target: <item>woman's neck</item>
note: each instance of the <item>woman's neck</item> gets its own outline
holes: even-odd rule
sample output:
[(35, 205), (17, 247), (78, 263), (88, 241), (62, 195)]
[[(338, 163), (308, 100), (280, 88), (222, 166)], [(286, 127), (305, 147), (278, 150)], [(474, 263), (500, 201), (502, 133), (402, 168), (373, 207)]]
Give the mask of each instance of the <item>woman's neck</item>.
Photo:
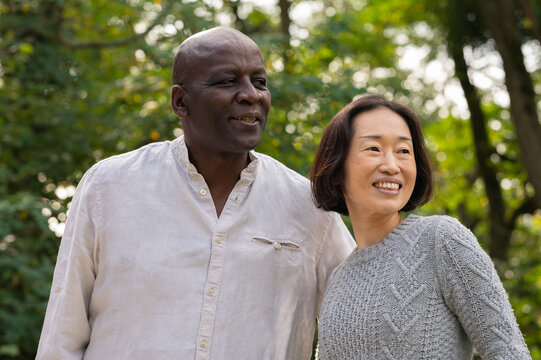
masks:
[(382, 242), (384, 238), (402, 222), (402, 219), (398, 213), (387, 215), (379, 215), (379, 214), (367, 216), (358, 215), (349, 213), (357, 245), (357, 249), (364, 249)]

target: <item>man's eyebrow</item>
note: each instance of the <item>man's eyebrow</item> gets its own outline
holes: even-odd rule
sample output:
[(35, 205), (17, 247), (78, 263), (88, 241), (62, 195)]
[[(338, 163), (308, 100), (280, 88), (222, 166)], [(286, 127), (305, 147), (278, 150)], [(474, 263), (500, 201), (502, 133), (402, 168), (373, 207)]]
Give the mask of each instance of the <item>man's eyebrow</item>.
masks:
[[(357, 138), (365, 138), (376, 139), (380, 139), (383, 137), (379, 135), (363, 135), (365, 136), (360, 136)], [(398, 136), (399, 140), (408, 141), (412, 142), (411, 138), (404, 136)]]

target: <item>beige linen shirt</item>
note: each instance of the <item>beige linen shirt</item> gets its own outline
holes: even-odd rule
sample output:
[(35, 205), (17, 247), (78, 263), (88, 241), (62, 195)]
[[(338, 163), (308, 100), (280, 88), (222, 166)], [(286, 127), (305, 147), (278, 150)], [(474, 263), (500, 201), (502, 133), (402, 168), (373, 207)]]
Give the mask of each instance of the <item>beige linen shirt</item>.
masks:
[(250, 154), (252, 160), (233, 189), (219, 218), (205, 180), (189, 161), (184, 139), (180, 137), (171, 142), (155, 143), (131, 152), (101, 161), (87, 172), (79, 185), (71, 207), (65, 233), (62, 239), (54, 275), (51, 293), (37, 355), (40, 360), (60, 360), (82, 359), (93, 360), (116, 359), (137, 360), (184, 359), (286, 359), (297, 360), (310, 358), (316, 318), (329, 274), (354, 249), (354, 243), (339, 216), (316, 209), (311, 200), (308, 180), (268, 156), (254, 152)]

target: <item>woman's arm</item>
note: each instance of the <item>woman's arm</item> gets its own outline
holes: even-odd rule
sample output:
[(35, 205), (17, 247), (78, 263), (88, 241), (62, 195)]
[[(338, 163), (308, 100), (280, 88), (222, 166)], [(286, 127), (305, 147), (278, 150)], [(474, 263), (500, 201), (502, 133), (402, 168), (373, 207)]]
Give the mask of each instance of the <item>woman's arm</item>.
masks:
[(438, 278), (442, 287), (442, 292), (446, 303), (449, 308), (457, 317), (482, 359), (532, 359), (520, 331), (506, 293), (490, 258), (480, 246), (475, 236), (455, 219), (448, 217), (443, 217), (438, 227), (436, 237), (436, 255)]

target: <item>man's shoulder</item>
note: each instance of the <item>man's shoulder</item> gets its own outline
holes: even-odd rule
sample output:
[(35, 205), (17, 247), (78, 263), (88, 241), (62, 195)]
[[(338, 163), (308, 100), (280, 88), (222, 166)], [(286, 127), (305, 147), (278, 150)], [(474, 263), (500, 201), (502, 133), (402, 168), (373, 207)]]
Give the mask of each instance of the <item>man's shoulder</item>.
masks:
[(114, 180), (114, 182), (122, 182), (122, 178), (126, 180), (144, 177), (153, 176), (160, 173), (162, 168), (169, 166), (168, 162), (174, 161), (172, 156), (168, 156), (171, 152), (171, 141), (165, 141), (163, 142), (157, 142), (148, 144), (128, 152), (111, 156), (100, 161), (95, 164), (87, 171), (88, 177), (93, 179), (98, 182)]
[(162, 142), (156, 142), (145, 145), (128, 152), (111, 156), (98, 162), (94, 167), (111, 170), (119, 169), (120, 170), (131, 167), (140, 163), (153, 163), (156, 161), (164, 160), (164, 153), (170, 152), (171, 141), (164, 141)]
[(272, 173), (273, 177), (278, 178), (283, 178), (292, 181), (300, 186), (304, 187), (309, 186), (309, 180), (305, 177), (294, 170), (288, 167), (276, 159), (266, 154), (260, 153), (255, 153), (260, 162), (260, 166), (263, 172), (268, 173), (266, 172)]

